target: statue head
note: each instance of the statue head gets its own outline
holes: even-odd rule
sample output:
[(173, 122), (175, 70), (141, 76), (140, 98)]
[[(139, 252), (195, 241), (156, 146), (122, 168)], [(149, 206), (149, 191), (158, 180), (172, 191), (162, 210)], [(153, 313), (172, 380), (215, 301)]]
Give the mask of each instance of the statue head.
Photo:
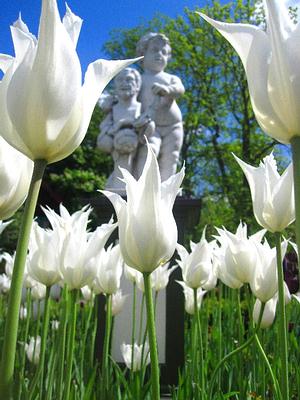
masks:
[(132, 97), (135, 95), (137, 95), (140, 90), (141, 86), (141, 78), (140, 74), (136, 69), (130, 68), (129, 67), (124, 69), (118, 74), (114, 80), (114, 83), (115, 91), (118, 97)]
[(156, 72), (160, 72), (166, 67), (167, 63), (171, 56), (171, 48), (169, 40), (164, 34), (160, 33), (156, 33), (150, 32), (142, 37), (138, 42), (136, 48), (136, 52), (137, 56), (144, 56), (144, 58), (141, 62), (144, 68)]

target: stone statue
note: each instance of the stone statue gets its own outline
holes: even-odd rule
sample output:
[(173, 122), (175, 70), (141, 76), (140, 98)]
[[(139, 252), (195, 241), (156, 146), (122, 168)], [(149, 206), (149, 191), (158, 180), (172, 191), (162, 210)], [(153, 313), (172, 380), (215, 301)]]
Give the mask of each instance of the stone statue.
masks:
[[(176, 173), (176, 169), (183, 140), (183, 131), (182, 114), (175, 100), (184, 93), (184, 87), (179, 77), (168, 73), (164, 72), (171, 54), (171, 48), (169, 40), (164, 34), (158, 33), (148, 33), (141, 38), (137, 44), (137, 56), (145, 56), (141, 62), (144, 72), (142, 75), (142, 86), (138, 98), (142, 105), (142, 114), (155, 122), (155, 132), (147, 138), (157, 156), (162, 180), (163, 181), (169, 178), (172, 174)], [(135, 172), (136, 176), (140, 176), (146, 159), (147, 150), (145, 145), (140, 144), (137, 150), (135, 165)]]
[(165, 68), (171, 55), (171, 47), (168, 39), (165, 35), (158, 33), (148, 33), (141, 38), (137, 44), (137, 56), (145, 56), (141, 62), (144, 71), (142, 75), (136, 70), (132, 68), (126, 68), (118, 74), (114, 81), (114, 95), (108, 95), (99, 106), (108, 114), (100, 125), (100, 133), (97, 140), (97, 146), (102, 150), (112, 154), (114, 162), (114, 170), (107, 181), (106, 189), (118, 192), (125, 193), (125, 183), (120, 179), (122, 176), (119, 167), (127, 169), (137, 180), (140, 176), (144, 166), (147, 154), (147, 148), (145, 142), (145, 136), (157, 157), (162, 181), (168, 179), (176, 170), (183, 139), (183, 131), (182, 114), (176, 102), (177, 98), (184, 93), (184, 87), (179, 77), (165, 72)]
[(112, 154), (114, 162), (114, 169), (106, 184), (106, 188), (121, 193), (125, 192), (125, 187), (124, 182), (120, 179), (122, 175), (119, 167), (127, 169), (130, 173), (134, 174), (134, 160), (138, 146), (139, 140), (144, 140), (142, 135), (151, 136), (154, 130), (154, 125), (146, 115), (141, 116), (141, 103), (137, 101), (137, 96), (141, 87), (141, 77), (138, 71), (132, 68), (126, 68), (118, 74), (114, 81), (115, 96), (106, 96), (102, 103), (101, 107), (107, 114), (100, 126), (100, 133), (97, 140), (97, 145), (101, 150)]

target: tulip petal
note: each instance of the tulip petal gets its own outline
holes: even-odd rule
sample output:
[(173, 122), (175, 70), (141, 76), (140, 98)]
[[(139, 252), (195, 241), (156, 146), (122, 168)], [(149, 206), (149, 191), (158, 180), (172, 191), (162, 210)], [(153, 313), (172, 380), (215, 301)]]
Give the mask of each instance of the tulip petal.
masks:
[(66, 4), (66, 12), (62, 22), (71, 39), (73, 43), (75, 48), (77, 44), (80, 33), (83, 20), (72, 12), (67, 3)]
[(249, 239), (253, 240), (257, 242), (261, 242), (263, 238), (267, 231), (266, 229), (263, 229), (259, 231), (249, 237)]
[(253, 206), (253, 211), (256, 219), (260, 225), (265, 226), (260, 222), (263, 220), (262, 213), (263, 215), (264, 199), (264, 173), (262, 169), (253, 167), (240, 159), (234, 155), (236, 160), (242, 169), (245, 175), (248, 182), (250, 188)]
[(185, 261), (187, 258), (189, 254), (188, 252), (185, 248), (185, 247), (178, 243), (177, 242), (176, 249), (181, 259), (181, 261)]
[(118, 217), (123, 207), (126, 206), (126, 201), (119, 195), (115, 193), (103, 190), (100, 190), (100, 192), (104, 194), (111, 202), (116, 212), (117, 216)]
[(124, 68), (140, 59), (141, 58), (136, 59), (120, 60), (98, 60), (90, 64), (86, 72), (83, 86), (81, 89), (81, 93), (77, 100), (66, 124), (58, 136), (56, 145), (51, 152), (51, 162), (58, 161), (66, 157), (74, 151), (80, 144), (84, 138), (89, 125), (94, 108), (103, 90), (110, 80)]
[(11, 27), (11, 33), (14, 46), (15, 54), (17, 61), (20, 62), (22, 61), (29, 47), (35, 47), (37, 40), (35, 36), (29, 32), (27, 25), (23, 22), (20, 15), (17, 21)]
[(286, 135), (288, 130), (286, 126), (287, 121), (282, 121), (276, 113), (270, 100), (268, 93), (269, 65), (272, 51), (270, 42), (267, 33), (256, 26), (246, 24), (226, 23), (222, 23), (214, 20), (203, 14), (200, 14), (203, 18), (218, 30), (230, 43), (238, 53), (244, 66), (246, 72), (253, 110), (260, 125), (265, 132), (271, 134), (271, 136), (284, 143), (288, 142)]
[(11, 56), (4, 54), (0, 54), (0, 69), (3, 73), (7, 73), (6, 72), (13, 63), (14, 62), (14, 58)]
[[(294, 221), (295, 217), (294, 189), (293, 169), (293, 165), (291, 163), (284, 172), (280, 178), (277, 184), (274, 188), (273, 193), (274, 214), (275, 212), (278, 219), (278, 230), (279, 232), (283, 230), (290, 224)], [(287, 197), (290, 201), (286, 201)]]
[(137, 206), (138, 206), (140, 199), (140, 191), (138, 183), (134, 177), (130, 174), (128, 170), (119, 167), (119, 168), (122, 173), (123, 177), (123, 181), (125, 182), (126, 186), (127, 203), (131, 205), (133, 213), (135, 211)]
[(300, 74), (297, 67), (294, 64), (295, 59), (290, 59), (291, 50), (287, 44), (287, 39), (291, 37), (295, 28), (293, 23), (289, 17), (287, 7), (279, 1), (268, 1), (266, 11), (268, 32), (272, 49), (273, 49), (270, 62), (268, 78), (268, 83), (269, 97), (272, 105), (276, 113), (284, 124), (284, 121), (288, 122), (290, 132), (287, 132), (291, 135), (299, 133), (300, 127), (298, 115), (299, 111), (298, 100), (300, 92), (299, 80)]
[(174, 175), (171, 175), (168, 179), (163, 182), (162, 181), (161, 190), (161, 195), (162, 199), (165, 199), (166, 207), (172, 207), (178, 194), (179, 190), (185, 174), (185, 168), (183, 167), (180, 171), (180, 172)]

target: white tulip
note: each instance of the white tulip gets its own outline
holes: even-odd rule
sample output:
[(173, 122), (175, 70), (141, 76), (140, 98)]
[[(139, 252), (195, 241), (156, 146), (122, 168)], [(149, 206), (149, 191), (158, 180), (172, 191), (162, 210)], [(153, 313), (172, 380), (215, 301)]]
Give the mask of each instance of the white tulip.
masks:
[(37, 365), (39, 361), (40, 356), (41, 344), (41, 337), (39, 336), (35, 337), (37, 338), (31, 337), (28, 345), (26, 342), (25, 346), (25, 350), (28, 360), (33, 363)]
[(128, 297), (128, 295), (123, 295), (121, 290), (119, 290), (113, 294), (112, 295), (112, 315), (115, 316), (121, 312), (123, 308), (125, 302)]
[(148, 153), (145, 165), (141, 176), (138, 181), (125, 169), (121, 169), (126, 186), (127, 202), (118, 194), (106, 191), (102, 191), (112, 203), (116, 212), (119, 224), (119, 237), (121, 252), (124, 260), (127, 265), (140, 271), (150, 273), (160, 265), (165, 264), (172, 256), (175, 250), (177, 239), (177, 228), (172, 209), (175, 199), (184, 176), (184, 168), (177, 174), (173, 175), (167, 180), (162, 183), (156, 157), (148, 144)]
[(300, 71), (298, 67), (300, 63), (300, 54), (298, 50), (300, 44), (299, 35), (299, 21), (296, 25), (288, 15), (288, 5), (283, 0), (265, 0), (264, 4), (266, 15), (267, 30), (265, 31), (259, 27), (247, 24), (217, 22), (202, 14), (200, 15), (218, 30), (231, 44), (240, 56), (246, 72), (253, 110), (262, 129), (268, 134), (282, 143), (289, 143), (293, 137), (300, 135), (300, 115), (299, 111), (300, 97)]
[[(170, 275), (177, 267), (177, 265), (170, 268), (171, 269), (168, 268), (169, 264), (168, 262), (166, 265), (160, 266), (156, 269), (150, 274), (150, 282), (151, 288), (158, 292), (164, 289), (165, 289), (168, 284)], [(137, 271), (136, 270), (136, 274), (135, 281), (138, 289), (144, 293), (145, 288), (144, 287), (144, 281), (143, 274)]]
[(33, 222), (29, 249), (28, 266), (28, 270), (31, 276), (37, 281), (47, 286), (51, 286), (60, 281), (61, 279), (61, 274), (59, 270), (59, 250), (61, 246), (60, 241), (60, 237), (58, 231), (47, 230), (42, 228), (35, 222)]
[(70, 232), (78, 229), (80, 230), (87, 227), (89, 221), (89, 217), (92, 210), (92, 208), (87, 205), (72, 214), (70, 214), (68, 210), (60, 203), (59, 210), (59, 215), (52, 209), (48, 207), (44, 208), (43, 206), (42, 208), (47, 218), (50, 223), (53, 230), (57, 230), (62, 239)]
[(2, 273), (4, 274), (0, 274), (0, 293), (4, 293), (4, 294), (9, 292), (11, 284), (11, 278), (9, 278), (6, 274)]
[(220, 247), (216, 246), (214, 250), (213, 259), (213, 264), (217, 274), (218, 278), (227, 286), (233, 289), (237, 289), (243, 286), (243, 282), (242, 282), (236, 278), (236, 276), (229, 274), (227, 269), (226, 267), (225, 256), (227, 248), (227, 244), (226, 241), (224, 245), (222, 243)]
[(37, 283), (31, 288), (31, 295), (34, 300), (41, 300), (45, 298), (46, 294), (46, 286), (43, 284), (39, 282), (35, 282)]
[(78, 223), (75, 230), (68, 233), (63, 241), (59, 264), (64, 283), (68, 285), (69, 289), (79, 289), (88, 284), (93, 280), (94, 274), (94, 259), (102, 250), (112, 232), (116, 227), (118, 225), (113, 223), (103, 224), (90, 234), (86, 230), (86, 224), (83, 219), (80, 224)]
[(21, 19), (11, 28), (13, 41), (15, 49), (15, 59), (2, 57), (2, 64), (7, 68), (0, 87), (0, 118), (1, 122), (0, 131), (2, 136), (14, 147), (33, 160), (42, 159), (50, 163), (63, 159), (73, 152), (81, 143), (86, 133), (94, 107), (101, 93), (109, 81), (122, 69), (136, 60), (114, 61), (98, 60), (90, 64), (85, 75), (83, 87), (81, 84), (82, 78), (80, 62), (76, 52), (76, 45), (82, 22), (68, 9), (63, 23), (61, 22), (56, 1), (52, 0), (43, 0), (39, 29), (38, 41), (31, 33)]
[(89, 301), (90, 301), (94, 298), (94, 294), (92, 290), (89, 286), (90, 285), (86, 285), (81, 288), (81, 292), (84, 300)]
[[(178, 281), (176, 282), (182, 286), (185, 299), (185, 310), (188, 314), (193, 315), (194, 315), (195, 311), (194, 296), (194, 290), (185, 284), (186, 283), (182, 281)], [(207, 290), (203, 290), (200, 286), (198, 289), (197, 287), (197, 309), (200, 310), (202, 303), (203, 298), (204, 296), (207, 292)]]
[(265, 157), (258, 167), (254, 167), (244, 162), (235, 156), (246, 177), (250, 187), (253, 207), (254, 216), (259, 224), (271, 232), (281, 232), (290, 224), (294, 221), (295, 217), (294, 188), (292, 164), (291, 163), (281, 176), (278, 174), (277, 167), (273, 154), (268, 155), (270, 156)]
[[(257, 261), (254, 272), (249, 283), (252, 292), (256, 298), (265, 303), (269, 300), (274, 296), (278, 289), (277, 261), (276, 254), (276, 248), (271, 248), (266, 240), (265, 240), (263, 244), (256, 242), (255, 245), (258, 255)], [(287, 248), (287, 241), (284, 240), (281, 244), (282, 262)]]
[(120, 281), (123, 270), (123, 261), (121, 256), (120, 247), (119, 245), (114, 246), (111, 244), (105, 251), (104, 247), (101, 252), (92, 260), (94, 267), (95, 273), (92, 285), (95, 293), (99, 293), (112, 294), (116, 293), (120, 287)]
[(152, 282), (152, 284), (151, 285), (156, 292), (160, 291), (166, 288), (169, 282), (169, 278), (172, 273), (177, 267), (177, 265), (173, 266), (174, 267), (168, 268), (170, 263), (168, 263), (164, 265), (159, 267), (154, 271), (151, 273), (150, 278)]
[[(265, 303), (265, 307), (263, 313), (260, 328), (265, 329), (269, 327), (273, 324), (275, 318), (277, 305), (278, 301), (278, 291), (272, 298)], [(258, 299), (256, 299), (253, 310), (253, 319), (256, 324), (258, 323), (260, 311), (261, 311), (261, 301)], [(287, 286), (284, 281), (284, 294), (285, 304), (288, 304), (291, 300), (291, 296), (289, 290)]]
[(133, 353), (133, 366), (132, 363), (132, 345), (123, 343), (121, 346), (121, 350), (124, 361), (127, 367), (128, 368), (132, 370), (134, 372), (138, 371), (144, 366), (150, 363), (149, 345), (146, 342), (144, 346), (142, 345), (134, 344)]
[[(277, 303), (277, 299), (275, 296), (266, 302), (261, 321), (260, 328), (265, 329), (269, 327), (273, 324), (275, 318), (276, 312)], [(262, 304), (259, 299), (256, 299), (253, 310), (253, 319), (257, 325), (258, 322)]]
[[(0, 136), (0, 178), (1, 186), (0, 193), (0, 219), (6, 219), (13, 215), (16, 210), (23, 204), (27, 196), (33, 169), (33, 162), (11, 146)], [(1, 222), (0, 230), (2, 232), (6, 225)], [(1, 90), (2, 82), (0, 82), (0, 92)], [(0, 131), (1, 133), (1, 126)]]
[(262, 230), (253, 235), (248, 238), (247, 233), (247, 225), (240, 222), (240, 223), (235, 234), (230, 232), (225, 229), (221, 229), (217, 228), (218, 236), (215, 236), (222, 248), (222, 250), (216, 250), (216, 257), (219, 258), (219, 262), (218, 269), (219, 277), (224, 283), (232, 288), (238, 288), (244, 283), (249, 283), (254, 272), (258, 256), (255, 245), (256, 242), (260, 243), (266, 231), (267, 230)]
[(27, 318), (27, 313), (28, 315), (27, 308), (25, 306), (21, 305), (20, 307), (19, 316), (21, 320), (23, 320)]
[[(13, 269), (14, 268), (15, 252), (12, 257), (9, 253), (5, 252), (4, 254), (3, 252), (2, 258), (6, 261), (5, 266), (5, 271), (7, 276), (11, 279), (12, 279)], [(29, 258), (27, 257), (26, 259), (24, 271), (23, 280), (23, 286), (26, 288), (31, 288), (38, 283), (37, 282), (36, 280), (32, 278), (28, 271)]]
[(131, 282), (137, 284), (138, 279), (139, 281), (139, 276), (142, 276), (142, 274), (138, 271), (136, 269), (132, 268), (125, 264), (124, 265), (124, 274), (126, 278), (127, 279)]
[(12, 257), (9, 253), (5, 252), (4, 252), (1, 257), (5, 260), (5, 272), (7, 276), (11, 279), (12, 277), (12, 275), (14, 262), (15, 253)]
[(211, 281), (216, 282), (213, 263), (213, 250), (215, 246), (215, 240), (209, 243), (205, 238), (205, 229), (200, 242), (196, 243), (190, 242), (191, 252), (190, 254), (181, 244), (177, 244), (176, 248), (180, 258), (179, 260), (176, 260), (178, 264), (182, 270), (183, 281), (192, 289), (202, 287), (209, 282), (209, 286), (211, 286)]

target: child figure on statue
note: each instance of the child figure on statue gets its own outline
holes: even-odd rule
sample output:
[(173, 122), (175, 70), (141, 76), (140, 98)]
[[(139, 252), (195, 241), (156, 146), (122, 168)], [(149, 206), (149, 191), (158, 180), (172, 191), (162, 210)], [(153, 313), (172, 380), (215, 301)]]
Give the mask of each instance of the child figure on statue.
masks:
[(122, 175), (119, 167), (125, 168), (131, 173), (133, 173), (133, 162), (138, 145), (138, 135), (142, 134), (151, 135), (154, 129), (149, 119), (141, 118), (141, 103), (136, 100), (141, 86), (141, 77), (138, 71), (132, 68), (126, 68), (120, 72), (114, 80), (115, 92), (115, 96), (108, 96), (100, 107), (108, 113), (100, 125), (100, 133), (97, 139), (97, 145), (101, 150), (112, 154), (114, 162), (114, 170), (108, 179), (106, 184), (106, 188), (118, 192), (123, 192), (125, 188), (124, 182), (119, 179)]
[[(150, 144), (158, 158), (162, 181), (168, 179), (172, 174), (176, 173), (176, 169), (183, 140), (183, 133), (182, 114), (175, 100), (184, 93), (184, 87), (179, 77), (168, 73), (164, 71), (166, 67), (171, 54), (171, 47), (168, 39), (165, 35), (158, 33), (148, 33), (141, 38), (137, 45), (137, 56), (144, 56), (142, 63), (144, 72), (142, 75), (142, 85), (138, 98), (142, 104), (142, 111), (143, 115), (147, 115), (155, 124), (155, 132), (148, 139)], [(135, 167), (136, 175), (140, 176), (144, 165), (147, 153), (147, 149), (145, 145), (140, 145), (137, 155)]]

